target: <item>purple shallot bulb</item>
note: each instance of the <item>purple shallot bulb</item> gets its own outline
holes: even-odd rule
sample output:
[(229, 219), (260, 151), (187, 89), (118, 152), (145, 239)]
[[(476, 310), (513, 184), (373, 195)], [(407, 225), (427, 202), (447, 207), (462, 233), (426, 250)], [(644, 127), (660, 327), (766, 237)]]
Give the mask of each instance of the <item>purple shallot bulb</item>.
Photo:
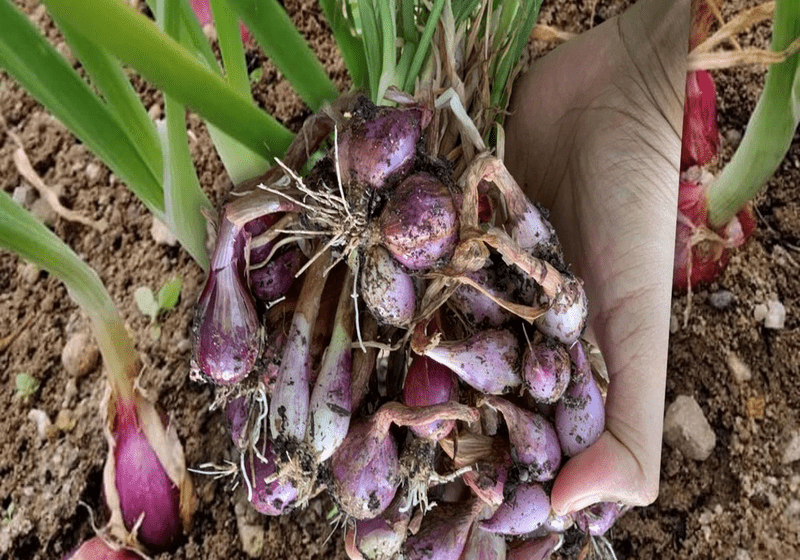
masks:
[(242, 395), (229, 400), (225, 405), (224, 411), (228, 427), (230, 431), (232, 439), (237, 448), (241, 450), (246, 448), (250, 439), (250, 435), (247, 429), (249, 422), (249, 416), (251, 400), (247, 395)]
[(537, 402), (549, 404), (554, 403), (559, 400), (569, 384), (571, 371), (571, 364), (569, 354), (562, 345), (545, 342), (528, 344), (523, 357), (522, 371), (527, 389)]
[(351, 560), (394, 560), (400, 552), (406, 539), (406, 534), (411, 516), (411, 510), (402, 508), (405, 501), (397, 497), (381, 515), (373, 519), (357, 520), (353, 524), (346, 527), (345, 540), (346, 552)]
[(357, 519), (367, 519), (375, 517), (385, 510), (394, 497), (400, 482), (398, 453), (394, 439), (388, 432), (379, 433), (374, 422), (366, 421), (357, 421), (351, 426), (343, 444), (335, 451), (330, 460), (330, 466), (333, 479), (333, 491), (340, 506), (345, 513)]
[(381, 243), (385, 246), (396, 260), (411, 270), (421, 270), (430, 269), (447, 261), (454, 251), (458, 237), (458, 216), (453, 198), (447, 186), (430, 174), (422, 172), (408, 177), (398, 186), (387, 203), (378, 219)]
[(109, 403), (110, 449), (104, 472), (104, 490), (107, 503), (112, 513), (111, 524), (121, 523), (128, 532), (137, 527), (137, 539), (150, 550), (157, 552), (169, 550), (175, 546), (190, 523), (194, 508), (194, 495), (185, 466), (182, 449), (174, 429), (165, 426), (151, 402), (137, 394), (132, 402), (117, 398), (113, 404)]
[[(457, 400), (458, 394), (457, 383), (453, 372), (446, 367), (425, 356), (414, 356), (407, 372), (403, 390), (403, 401), (406, 405), (414, 407), (423, 407)], [(437, 441), (446, 436), (455, 425), (455, 420), (448, 420), (420, 426), (411, 427), (412, 432), (418, 437)]]
[(592, 445), (601, 435), (605, 426), (605, 407), (600, 390), (595, 380), (581, 343), (577, 341), (569, 350), (576, 372), (561, 400), (557, 403), (555, 421), (556, 430), (564, 455), (573, 456)]
[(392, 186), (412, 169), (416, 155), (416, 147), (424, 129), (431, 120), (431, 112), (424, 107), (413, 107), (408, 109), (380, 108), (369, 119), (359, 115), (352, 117), (348, 127), (339, 133), (338, 144), (339, 170), (344, 184), (352, 183), (376, 189)]
[(524, 481), (530, 480), (545, 481), (553, 479), (558, 471), (561, 461), (561, 449), (556, 431), (552, 425), (542, 416), (537, 413), (522, 409), (503, 399), (495, 396), (485, 396), (478, 404), (484, 404), (502, 413), (508, 428), (512, 457), (517, 464), (520, 479)]
[(199, 299), (193, 324), (194, 344), (192, 363), (193, 369), (217, 385), (229, 385), (239, 382), (250, 373), (259, 355), (261, 347), (261, 327), (252, 297), (244, 279), (244, 248), (246, 237), (241, 228), (229, 221), (223, 212), (216, 246), (211, 259), (211, 268), (203, 291)]
[(291, 246), (287, 250), (280, 252), (264, 265), (250, 270), (250, 287), (253, 295), (260, 300), (266, 302), (272, 302), (284, 296), (289, 290), (295, 279), (295, 275), (300, 269), (306, 260), (298, 246)]
[[(463, 284), (453, 293), (448, 302), (461, 312), (471, 324), (478, 326), (484, 326), (497, 328), (508, 322), (514, 316), (475, 287)], [(497, 279), (494, 270), (489, 268), (484, 268), (466, 275), (498, 299), (508, 299), (509, 295), (506, 291), (497, 288)]]
[(357, 519), (373, 518), (385, 510), (394, 496), (400, 484), (400, 467), (396, 444), (389, 431), (392, 424), (409, 427), (445, 420), (477, 421), (479, 415), (475, 409), (453, 402), (421, 408), (408, 407), (396, 402), (387, 402), (370, 418), (354, 421), (343, 444), (335, 451), (330, 461), (334, 494), (343, 511)]
[(398, 327), (407, 327), (414, 317), (416, 310), (417, 297), (413, 279), (391, 256), (385, 249), (379, 246), (373, 246), (366, 251), (360, 275), (360, 294), (370, 312), (379, 322)]
[(490, 519), (480, 522), (479, 526), (486, 531), (508, 535), (523, 535), (531, 532), (538, 528), (547, 520), (550, 510), (550, 501), (548, 495), (539, 483), (521, 484), (514, 489), (508, 499), (501, 505)]
[(535, 321), (539, 330), (545, 334), (552, 337), (565, 344), (571, 345), (579, 338), (584, 329), (588, 312), (588, 304), (582, 281), (576, 277), (564, 274), (562, 275), (563, 283), (553, 299), (548, 310)]
[(95, 536), (82, 544), (75, 550), (66, 556), (63, 560), (143, 560), (143, 556), (129, 549), (123, 548), (114, 548), (107, 543), (99, 536)]
[(277, 516), (289, 511), (294, 506), (299, 492), (291, 480), (275, 476), (278, 471), (275, 454), (271, 442), (263, 435), (256, 444), (257, 453), (251, 448), (247, 450), (242, 458), (243, 468), (242, 475), (244, 479), (248, 500), (257, 511), (265, 515)]
[(563, 537), (557, 533), (552, 533), (540, 538), (527, 540), (515, 546), (511, 546), (507, 553), (506, 560), (547, 560), (551, 558), (551, 554), (560, 548)]
[(600, 536), (606, 533), (613, 525), (619, 517), (629, 509), (629, 506), (625, 506), (617, 502), (601, 502), (587, 507), (575, 514), (575, 522), (580, 529), (592, 536)]
[(310, 384), (312, 380), (311, 346), (312, 336), (312, 329), (316, 322), (325, 281), (323, 274), (329, 259), (321, 255), (312, 264), (306, 273), (299, 300), (296, 306), (283, 351), (280, 367), (273, 391), (269, 414), (269, 422), (273, 438), (285, 437), (299, 441), (304, 441), (309, 418), (310, 396)]
[(352, 392), (351, 388), (352, 366), (352, 346), (354, 325), (354, 304), (351, 295), (353, 278), (349, 272), (341, 292), (334, 322), (334, 328), (329, 345), (325, 352), (315, 386), (310, 398), (310, 409), (311, 419), (309, 439), (318, 456), (317, 460), (321, 462), (327, 460), (342, 443), (347, 435), (352, 411)]
[(467, 539), (468, 534), (479, 509), (475, 502), (457, 502), (453, 503), (441, 502), (427, 513), (423, 518), (420, 530), (406, 541), (404, 559), (409, 560), (459, 560)]
[(516, 335), (507, 330), (490, 329), (478, 332), (465, 341), (441, 343), (425, 350), (424, 354), (435, 361), (448, 367), (470, 386), (486, 394), (502, 394), (512, 391), (522, 383), (519, 370), (520, 347)]

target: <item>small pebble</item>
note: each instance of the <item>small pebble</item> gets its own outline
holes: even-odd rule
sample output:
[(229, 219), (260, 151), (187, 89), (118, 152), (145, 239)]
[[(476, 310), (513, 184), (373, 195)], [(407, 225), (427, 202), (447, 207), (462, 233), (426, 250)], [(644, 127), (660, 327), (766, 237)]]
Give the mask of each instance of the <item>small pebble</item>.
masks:
[(740, 548), (736, 551), (735, 560), (751, 560), (751, 557), (748, 551), (744, 549)]
[(99, 178), (101, 173), (101, 169), (100, 165), (95, 162), (89, 162), (86, 166), (85, 170), (85, 174), (90, 181), (93, 182), (97, 181)]
[(767, 314), (764, 320), (764, 325), (766, 328), (778, 330), (783, 329), (785, 324), (786, 312), (784, 305), (780, 302), (776, 300), (771, 300), (767, 302)]
[(21, 278), (25, 284), (29, 285), (33, 285), (37, 281), (39, 277), (40, 271), (38, 267), (32, 263), (24, 262), (19, 266), (18, 272)]
[(47, 226), (51, 227), (55, 225), (58, 219), (58, 215), (44, 198), (37, 198), (30, 207), (31, 212), (37, 220), (43, 223)]
[(729, 129), (725, 131), (724, 135), (726, 142), (730, 144), (734, 148), (738, 146), (741, 141), (742, 137), (742, 133), (735, 129)]
[(768, 311), (767, 304), (762, 303), (755, 305), (754, 310), (754, 319), (758, 322), (763, 322), (767, 315)]
[(13, 200), (22, 206), (28, 208), (32, 205), (36, 198), (36, 192), (29, 184), (24, 183), (14, 189), (12, 196)]
[(192, 344), (189, 338), (184, 338), (179, 341), (176, 346), (176, 350), (180, 353), (185, 353), (192, 349)]
[(796, 430), (793, 434), (788, 444), (785, 449), (781, 460), (782, 464), (790, 464), (800, 460), (800, 430)]
[(678, 317), (676, 315), (672, 314), (671, 313), (670, 320), (670, 325), (669, 329), (671, 334), (675, 334), (679, 330), (680, 326)]
[(175, 246), (177, 245), (177, 239), (165, 224), (153, 216), (152, 225), (150, 231), (152, 237), (156, 243), (160, 245)]
[(728, 354), (726, 359), (727, 365), (734, 378), (738, 383), (742, 383), (751, 380), (752, 374), (750, 368), (734, 353), (732, 352)]
[(692, 396), (680, 395), (667, 409), (664, 421), (664, 439), (667, 444), (680, 450), (685, 456), (698, 461), (704, 461), (711, 455), (716, 443), (716, 437), (701, 408)]
[(39, 409), (31, 409), (28, 413), (28, 419), (32, 421), (36, 424), (37, 434), (41, 440), (47, 437), (50, 428), (52, 424), (46, 412)]
[(727, 290), (721, 290), (710, 294), (709, 298), (709, 302), (714, 308), (719, 309), (723, 309), (727, 307), (732, 303), (735, 298), (734, 294)]
[(67, 342), (62, 351), (61, 357), (62, 363), (69, 374), (76, 377), (81, 377), (91, 372), (97, 365), (99, 358), (99, 350), (92, 336), (84, 332), (79, 332), (72, 335)]

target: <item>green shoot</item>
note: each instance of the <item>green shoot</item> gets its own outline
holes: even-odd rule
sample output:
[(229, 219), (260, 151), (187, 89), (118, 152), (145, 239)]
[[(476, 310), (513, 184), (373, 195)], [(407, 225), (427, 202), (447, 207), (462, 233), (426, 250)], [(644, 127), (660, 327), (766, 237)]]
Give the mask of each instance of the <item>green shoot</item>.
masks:
[(28, 373), (23, 372), (17, 374), (15, 378), (15, 388), (16, 386), (15, 398), (22, 400), (26, 400), (37, 392), (40, 386), (39, 380)]
[(155, 295), (149, 287), (143, 286), (137, 288), (134, 293), (134, 300), (138, 308), (142, 314), (150, 317), (152, 328), (152, 336), (154, 340), (159, 338), (161, 331), (160, 325), (158, 323), (158, 318), (161, 313), (175, 308), (179, 302), (182, 285), (180, 278), (173, 277), (163, 285)]

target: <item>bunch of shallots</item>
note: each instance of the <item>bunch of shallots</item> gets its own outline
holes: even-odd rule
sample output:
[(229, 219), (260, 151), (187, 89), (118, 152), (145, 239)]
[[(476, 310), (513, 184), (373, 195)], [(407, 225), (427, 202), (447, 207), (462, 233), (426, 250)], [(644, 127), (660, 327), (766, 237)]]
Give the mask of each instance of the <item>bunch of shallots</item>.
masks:
[[(239, 458), (239, 469), (250, 503), (263, 514), (278, 515), (302, 506), (322, 489), (328, 492), (346, 518), (346, 547), (351, 558), (492, 558), (545, 556), (559, 544), (559, 534), (575, 524), (591, 535), (602, 535), (621, 511), (617, 504), (600, 504), (575, 515), (556, 516), (550, 510), (549, 491), (563, 461), (589, 447), (604, 430), (604, 402), (580, 339), (588, 311), (582, 281), (569, 273), (558, 240), (542, 209), (527, 199), (499, 159), (488, 154), (476, 133), (443, 103), (431, 107), (395, 92), (398, 108), (378, 107), (363, 98), (348, 96), (309, 120), (285, 159), (253, 189), (231, 200), (221, 213), (211, 271), (196, 312), (193, 369), (195, 379), (216, 383)], [(330, 149), (304, 178), (297, 174), (308, 154), (332, 136)], [(461, 130), (462, 142), (453, 154), (453, 130)]]

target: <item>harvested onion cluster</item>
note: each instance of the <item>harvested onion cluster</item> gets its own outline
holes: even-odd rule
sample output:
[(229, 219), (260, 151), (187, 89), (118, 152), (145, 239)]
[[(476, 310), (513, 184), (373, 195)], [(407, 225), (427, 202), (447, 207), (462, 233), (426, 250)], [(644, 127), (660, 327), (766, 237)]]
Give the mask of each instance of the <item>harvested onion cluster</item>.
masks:
[[(464, 122), (442, 102), (430, 108), (394, 91), (397, 108), (377, 107), (359, 96), (347, 96), (309, 120), (282, 163), (262, 177), (259, 186), (232, 200), (221, 213), (211, 271), (195, 317), (194, 378), (216, 384), (240, 459), (240, 474), (255, 509), (273, 516), (304, 506), (311, 497), (326, 489), (346, 518), (346, 547), (351, 558), (517, 558), (544, 557), (560, 543), (560, 533), (576, 524), (589, 534), (601, 535), (621, 511), (617, 504), (602, 504), (563, 518), (550, 511), (549, 489), (564, 459), (590, 446), (604, 430), (604, 403), (580, 338), (585, 323), (587, 302), (581, 281), (567, 270), (555, 232), (541, 209), (528, 200), (499, 159), (489, 155), (470, 121)], [(332, 135), (332, 146), (304, 178), (297, 174), (310, 154)], [(453, 150), (453, 130), (460, 131), (461, 144)]]

